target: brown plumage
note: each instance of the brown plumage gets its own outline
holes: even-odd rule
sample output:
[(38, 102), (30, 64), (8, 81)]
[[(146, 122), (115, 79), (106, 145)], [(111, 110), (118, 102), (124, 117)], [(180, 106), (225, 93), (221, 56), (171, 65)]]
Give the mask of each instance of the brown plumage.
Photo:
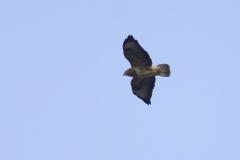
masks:
[(168, 64), (161, 64), (156, 66), (152, 66), (152, 61), (148, 53), (139, 45), (138, 41), (134, 39), (133, 35), (129, 35), (125, 40), (123, 44), (123, 49), (125, 58), (130, 62), (131, 66), (131, 68), (130, 68), (124, 72), (124, 75), (132, 77), (131, 83), (133, 94), (134, 94), (139, 98), (143, 100), (147, 105), (151, 104), (150, 100), (152, 96), (152, 92), (154, 88), (155, 84), (155, 76), (158, 76), (169, 77), (171, 72), (170, 73), (170, 68)]

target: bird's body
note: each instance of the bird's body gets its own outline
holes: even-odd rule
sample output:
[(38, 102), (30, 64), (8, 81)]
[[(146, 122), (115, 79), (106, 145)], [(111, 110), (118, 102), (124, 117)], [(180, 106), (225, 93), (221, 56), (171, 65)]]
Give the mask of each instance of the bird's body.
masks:
[(143, 66), (145, 67), (134, 67), (132, 68), (136, 71), (137, 75), (136, 77), (141, 78), (154, 76), (159, 72), (157, 67), (147, 66)]
[(152, 96), (152, 92), (155, 85), (155, 76), (158, 76), (169, 77), (171, 72), (170, 73), (170, 68), (168, 64), (160, 64), (156, 66), (152, 66), (152, 61), (150, 57), (146, 51), (139, 45), (138, 41), (134, 39), (132, 35), (129, 35), (125, 40), (123, 44), (123, 49), (125, 58), (130, 62), (131, 66), (131, 68), (130, 68), (124, 72), (124, 75), (128, 76), (133, 77), (131, 83), (133, 94), (134, 94), (139, 98), (143, 100), (147, 105), (151, 104), (150, 100)]
[[(130, 68), (127, 70), (125, 75), (132, 77), (142, 78), (146, 77), (157, 76), (161, 76), (161, 73), (163, 73), (162, 70), (163, 69), (159, 66), (144, 66), (142, 67), (134, 67)], [(129, 70), (134, 70), (131, 72), (135, 72), (132, 76), (130, 72), (130, 75), (127, 75), (127, 71)]]

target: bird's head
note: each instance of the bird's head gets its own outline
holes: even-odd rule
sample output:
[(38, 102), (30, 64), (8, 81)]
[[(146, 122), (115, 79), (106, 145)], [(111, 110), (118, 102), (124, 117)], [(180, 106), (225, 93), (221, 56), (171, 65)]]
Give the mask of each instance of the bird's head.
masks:
[(126, 76), (124, 75), (131, 77), (136, 77), (137, 75), (136, 71), (134, 70), (136, 69), (130, 68), (124, 72), (123, 76)]

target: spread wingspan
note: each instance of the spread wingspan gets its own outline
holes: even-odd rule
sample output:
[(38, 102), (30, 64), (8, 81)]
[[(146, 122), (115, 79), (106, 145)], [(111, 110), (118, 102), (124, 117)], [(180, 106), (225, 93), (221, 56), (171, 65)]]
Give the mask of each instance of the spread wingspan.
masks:
[(132, 67), (128, 69), (122, 74), (131, 77), (133, 77), (131, 81), (131, 85), (133, 94), (144, 101), (147, 105), (151, 104), (151, 100), (152, 94), (155, 84), (155, 76), (158, 76), (169, 77), (171, 72), (170, 70), (170, 66), (167, 64), (160, 64), (156, 66), (152, 66), (152, 61), (149, 55), (140, 45), (136, 39), (135, 41), (134, 36), (130, 35), (124, 40), (123, 45), (123, 49), (125, 58), (130, 62), (131, 66)]

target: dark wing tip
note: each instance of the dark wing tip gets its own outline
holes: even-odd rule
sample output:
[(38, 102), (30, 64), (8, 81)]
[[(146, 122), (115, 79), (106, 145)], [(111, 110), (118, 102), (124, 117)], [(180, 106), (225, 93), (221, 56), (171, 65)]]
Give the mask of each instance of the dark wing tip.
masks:
[(151, 102), (150, 99), (142, 99), (148, 106), (150, 104), (151, 106)]
[(124, 40), (123, 47), (126, 43), (131, 42), (137, 42), (137, 40), (135, 40), (135, 39), (132, 35), (128, 35), (128, 37)]
[(151, 100), (150, 102), (151, 96), (149, 99), (143, 98), (139, 96), (133, 92), (133, 94), (137, 96), (138, 98), (142, 100), (148, 105), (150, 104), (151, 106)]
[(139, 99), (143, 100), (148, 106), (150, 104), (151, 106), (151, 103), (150, 99), (145, 99), (141, 97), (140, 97), (134, 93), (132, 94), (136, 95)]

